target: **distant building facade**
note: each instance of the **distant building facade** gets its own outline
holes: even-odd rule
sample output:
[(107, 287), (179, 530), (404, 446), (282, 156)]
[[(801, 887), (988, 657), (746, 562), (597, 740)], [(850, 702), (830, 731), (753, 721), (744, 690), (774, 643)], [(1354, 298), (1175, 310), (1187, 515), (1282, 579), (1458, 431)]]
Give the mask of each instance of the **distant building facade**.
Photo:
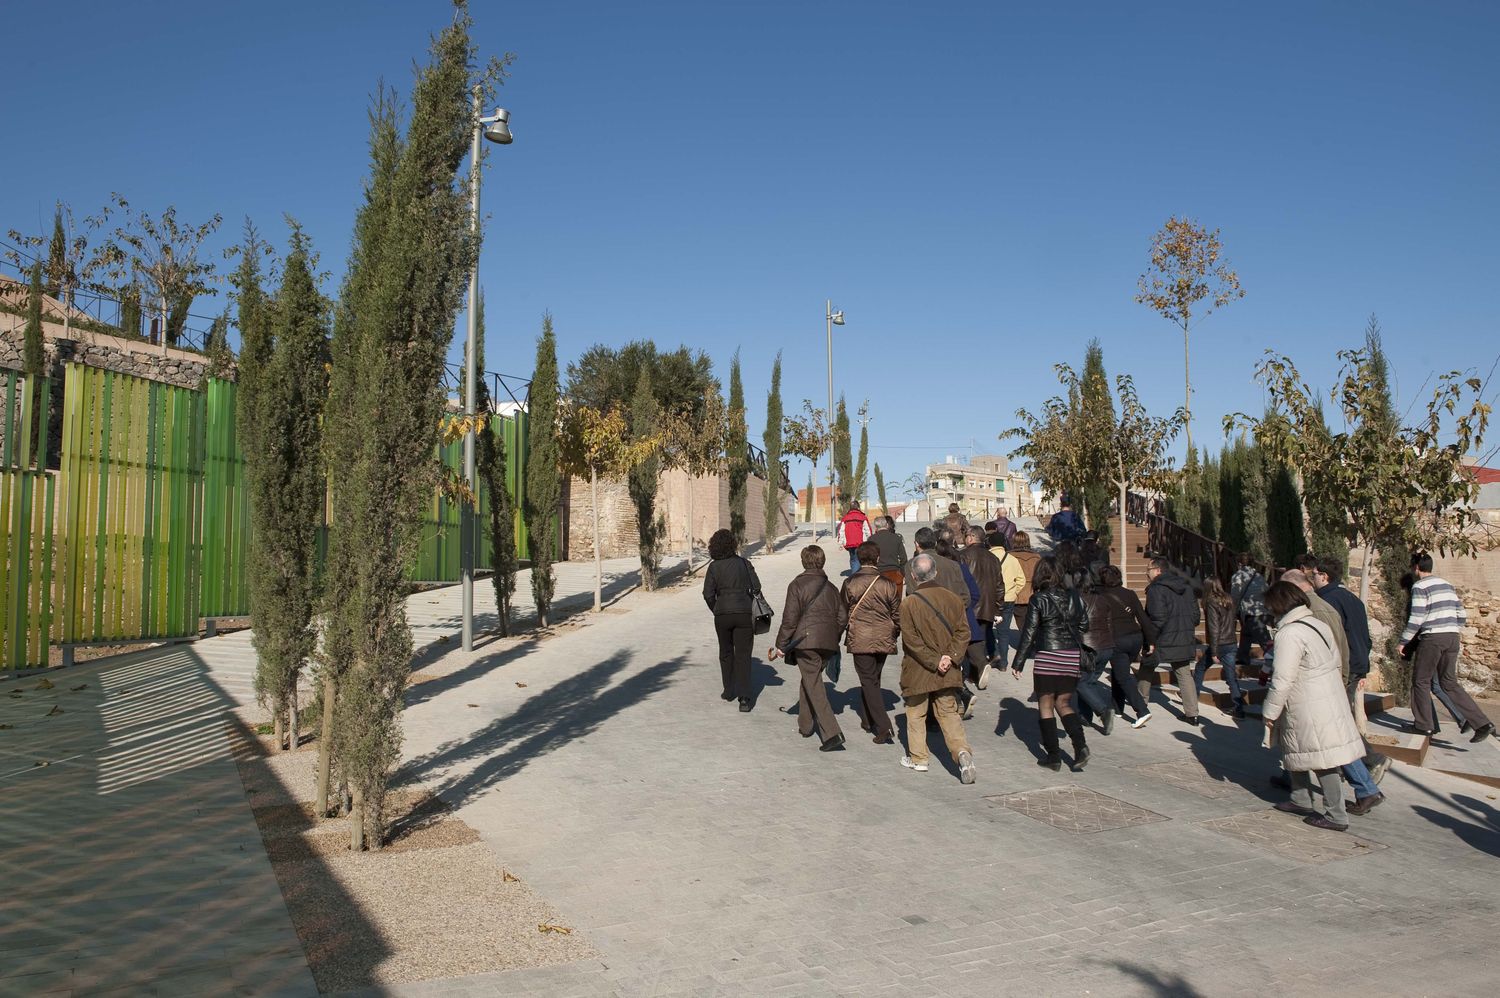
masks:
[(1006, 458), (998, 455), (976, 455), (967, 464), (957, 463), (951, 455), (944, 463), (929, 465), (926, 470), (926, 502), (933, 518), (944, 515), (951, 503), (956, 503), (969, 520), (980, 522), (993, 518), (1001, 507), (1007, 507), (1013, 515), (1034, 513), (1036, 509), (1035, 499), (1025, 476), (1010, 470)]

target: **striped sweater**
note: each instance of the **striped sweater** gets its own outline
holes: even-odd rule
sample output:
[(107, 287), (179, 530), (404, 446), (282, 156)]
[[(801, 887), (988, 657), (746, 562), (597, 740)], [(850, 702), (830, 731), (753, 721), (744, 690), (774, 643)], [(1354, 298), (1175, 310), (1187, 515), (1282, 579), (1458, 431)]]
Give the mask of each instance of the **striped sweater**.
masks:
[(1420, 634), (1424, 635), (1449, 633), (1458, 634), (1467, 623), (1465, 610), (1457, 593), (1450, 583), (1436, 576), (1430, 575), (1416, 581), (1411, 588), (1411, 606), (1408, 621), (1400, 639), (1403, 645), (1408, 644)]

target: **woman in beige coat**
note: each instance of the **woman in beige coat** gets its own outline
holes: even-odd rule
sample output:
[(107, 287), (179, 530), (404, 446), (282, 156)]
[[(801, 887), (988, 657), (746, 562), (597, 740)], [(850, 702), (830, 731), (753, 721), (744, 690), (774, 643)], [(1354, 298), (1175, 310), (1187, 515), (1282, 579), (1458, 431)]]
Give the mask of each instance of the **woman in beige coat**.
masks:
[[(1276, 660), (1271, 686), (1263, 706), (1263, 717), (1281, 751), (1293, 788), (1290, 801), (1276, 805), (1278, 810), (1303, 815), (1307, 824), (1328, 830), (1347, 831), (1340, 767), (1363, 757), (1364, 746), (1352, 716), (1341, 677), (1338, 651), (1328, 626), (1314, 616), (1301, 589), (1289, 582), (1277, 582), (1265, 592), (1265, 604), (1275, 624)], [(1312, 792), (1315, 776), (1323, 791), (1323, 811), (1317, 812)]]

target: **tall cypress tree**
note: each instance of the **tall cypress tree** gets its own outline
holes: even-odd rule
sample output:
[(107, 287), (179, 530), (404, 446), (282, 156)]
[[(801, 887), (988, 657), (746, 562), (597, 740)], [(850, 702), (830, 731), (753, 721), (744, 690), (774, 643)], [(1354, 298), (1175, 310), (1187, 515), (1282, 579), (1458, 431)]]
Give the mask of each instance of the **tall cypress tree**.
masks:
[(876, 481), (878, 501), (883, 514), (888, 514), (887, 493), (885, 480), (878, 462), (874, 466), (874, 473)]
[(806, 502), (804, 505), (804, 522), (812, 522), (816, 501), (813, 471), (810, 468), (808, 484), (806, 492)]
[(730, 527), (737, 545), (743, 545), (746, 533), (747, 484), (750, 470), (748, 454), (748, 432), (739, 353), (737, 350), (731, 363), (726, 450)]
[(140, 285), (132, 281), (120, 291), (120, 317), (119, 328), (128, 337), (139, 338), (142, 318)]
[(317, 540), (322, 521), (325, 481), (322, 459), (322, 415), (327, 392), (327, 305), (314, 283), (305, 236), (294, 228), (291, 252), (286, 261), (282, 284), (271, 311), (273, 353), (267, 368), (247, 370), (257, 411), (253, 424), (255, 449), (247, 452), (251, 485), (252, 544), (250, 580), (254, 618), (254, 643), (259, 657), (255, 688), (262, 702), (271, 709), (280, 748), (283, 728), (292, 749), (298, 745), (297, 679), (316, 646)]
[(50, 239), (48, 257), (46, 268), (46, 286), (45, 293), (50, 297), (60, 300), (65, 292), (69, 268), (67, 244), (61, 204), (55, 210), (53, 231)]
[(1272, 561), (1272, 553), (1267, 512), (1269, 487), (1263, 457), (1259, 447), (1242, 443), (1243, 451), (1239, 462), (1241, 474), (1241, 492), (1243, 499), (1243, 519), (1246, 538), (1246, 547), (1257, 560)]
[[(1105, 429), (1115, 426), (1115, 408), (1103, 360), (1102, 347), (1096, 338), (1087, 343), (1085, 360), (1081, 378), (1082, 388), (1079, 404), (1085, 427), (1090, 427), (1090, 432), (1102, 435)], [(1078, 496), (1090, 528), (1099, 531), (1101, 543), (1108, 547), (1110, 537), (1107, 520), (1111, 504), (1115, 497), (1115, 489), (1107, 479), (1101, 478), (1080, 483)]]
[(836, 484), (835, 492), (838, 496), (839, 513), (848, 508), (848, 503), (854, 498), (853, 493), (854, 488), (850, 422), (845, 401), (841, 395), (837, 405), (834, 426), (833, 457), (833, 480)]
[(783, 440), (783, 414), (781, 392), (781, 354), (779, 350), (774, 362), (767, 404), (767, 423), (762, 437), (766, 460), (766, 472), (764, 506), (765, 528), (765, 549), (770, 551), (781, 532), (781, 459)]
[(435, 455), (445, 399), (441, 384), (442, 365), (475, 253), (466, 191), (456, 181), (472, 128), (469, 19), (463, 11), (432, 43), (431, 60), (417, 75), (408, 132), (386, 186), (380, 163), (382, 106), (376, 105), (377, 169), (366, 195), (386, 200), (384, 208), (356, 220), (356, 247), (346, 284), (349, 342), (335, 344), (333, 362), (351, 369), (330, 394), (330, 406), (348, 397), (340, 428), (330, 430), (332, 451), (352, 450), (353, 460), (339, 466), (330, 547), (328, 658), (339, 657), (334, 729), (338, 767), (352, 790), (351, 848), (380, 847), (384, 839), (387, 780), (401, 748), (399, 714), (410, 665), (412, 639), (405, 612), (406, 571), (419, 546), (421, 515), (440, 477)]
[(1288, 467), (1272, 460), (1264, 448), (1257, 448), (1261, 454), (1269, 486), (1267, 500), (1267, 527), (1273, 563), (1277, 565), (1291, 565), (1297, 557), (1307, 551), (1300, 495), (1291, 471)]
[[(662, 460), (654, 452), (651, 457), (634, 465), (627, 477), (627, 488), (637, 515), (638, 541), (642, 587), (648, 591), (656, 589), (659, 573), (661, 543), (666, 527), (656, 513), (656, 495)], [(641, 364), (631, 402), (629, 421), (634, 439), (642, 441), (659, 433), (659, 408), (654, 389), (650, 364)]]
[(39, 260), (33, 264), (29, 289), (26, 320), (23, 332), (23, 370), (26, 374), (40, 377), (45, 375), (45, 359), (44, 338), (42, 326), (42, 303), (43, 289), (42, 265)]
[(867, 505), (868, 479), (868, 437), (867, 422), (865, 418), (866, 408), (861, 408), (861, 428), (860, 441), (854, 471), (854, 491), (853, 498)]
[[(1313, 551), (1323, 558), (1331, 558), (1337, 561), (1342, 571), (1347, 572), (1349, 550), (1347, 536), (1348, 517), (1345, 511), (1337, 505), (1326, 501), (1313, 500), (1308, 503), (1308, 529)], [(1320, 398), (1314, 409), (1315, 432), (1327, 435), (1328, 431)]]
[(510, 635), (512, 603), (518, 566), (515, 538), (515, 505), (509, 488), (505, 440), (494, 410), (494, 402), (484, 376), (484, 298), (481, 292), (478, 301), (476, 324), (478, 329), (476, 363), (480, 376), (476, 393), (476, 408), (485, 418), (484, 428), (478, 433), (476, 460), (478, 474), (488, 494), (488, 519), (484, 525), (490, 542), (492, 579), (497, 601), (498, 631), (503, 636)]
[(555, 584), (553, 564), (556, 557), (557, 531), (556, 519), (559, 509), (561, 492), (560, 457), (558, 442), (558, 410), (559, 388), (555, 338), (550, 313), (543, 317), (542, 332), (537, 344), (536, 359), (529, 399), (528, 456), (525, 505), (530, 547), (532, 591), (541, 628), (548, 625)]
[[(1390, 524), (1387, 535), (1377, 541), (1374, 561), (1369, 570), (1369, 587), (1379, 592), (1385, 607), (1387, 630), (1384, 673), (1387, 688), (1395, 693), (1399, 703), (1405, 705), (1409, 700), (1413, 665), (1399, 654), (1401, 624), (1406, 614), (1407, 595), (1400, 585), (1400, 579), (1409, 569), (1409, 555), (1403, 540), (1403, 524)], [(1391, 384), (1389, 363), (1384, 352), (1378, 319), (1373, 313), (1368, 320), (1365, 332), (1365, 349), (1367, 358), (1363, 372), (1367, 383), (1382, 402), (1371, 406), (1368, 422), (1394, 441), (1400, 429), (1400, 420)], [(1362, 579), (1361, 590), (1366, 589)]]

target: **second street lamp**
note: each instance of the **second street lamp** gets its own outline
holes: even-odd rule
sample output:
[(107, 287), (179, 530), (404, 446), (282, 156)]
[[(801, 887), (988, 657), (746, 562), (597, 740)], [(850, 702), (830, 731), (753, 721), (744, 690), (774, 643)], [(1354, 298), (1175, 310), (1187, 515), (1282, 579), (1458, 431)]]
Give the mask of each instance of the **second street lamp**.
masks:
[[(834, 439), (833, 435), (834, 425), (832, 357), (832, 329), (834, 325), (845, 326), (844, 312), (832, 310), (831, 300), (826, 300), (827, 338), (828, 406), (827, 416), (829, 436), (828, 455), (828, 471), (830, 526), (830, 537), (836, 534), (836, 515), (835, 510), (833, 453)], [(814, 501), (809, 496), (809, 504)]]
[(461, 503), (462, 648), (467, 652), (473, 649), (474, 580), (477, 541), (476, 537), (478, 493), (476, 454), (478, 303), (478, 248), (480, 229), (480, 198), (482, 139), (502, 145), (512, 144), (513, 138), (508, 127), (508, 110), (496, 109), (492, 115), (482, 116), (482, 92), (477, 86), (472, 94), (475, 120), (471, 144), (471, 224), (476, 246), (468, 293), (467, 337), (464, 376), (464, 410), (468, 424), (463, 446), (463, 476), (474, 502)]

